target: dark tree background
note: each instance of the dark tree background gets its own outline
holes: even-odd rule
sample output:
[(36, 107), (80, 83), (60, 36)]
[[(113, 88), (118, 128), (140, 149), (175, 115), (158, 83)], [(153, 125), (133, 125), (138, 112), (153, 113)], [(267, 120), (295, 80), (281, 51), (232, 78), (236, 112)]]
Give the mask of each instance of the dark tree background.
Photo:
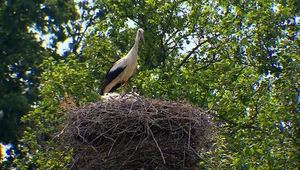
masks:
[[(52, 55), (58, 60), (62, 59), (55, 52), (57, 43), (66, 39), (70, 34), (66, 31), (68, 27), (67, 23), (78, 18), (78, 15), (73, 1), (57, 0), (59, 1), (29, 0), (7, 0), (0, 2), (0, 35), (1, 39), (0, 46), (0, 109), (2, 112), (2, 116), (0, 120), (0, 141), (6, 144), (11, 144), (14, 149), (20, 143), (19, 141), (23, 134), (24, 125), (21, 121), (21, 117), (29, 113), (33, 105), (38, 105), (38, 98), (40, 82), (42, 78), (41, 75), (43, 68), (41, 67), (42, 61)], [(51, 35), (50, 45), (48, 49), (42, 47), (43, 42), (38, 36), (38, 34), (47, 35)]]

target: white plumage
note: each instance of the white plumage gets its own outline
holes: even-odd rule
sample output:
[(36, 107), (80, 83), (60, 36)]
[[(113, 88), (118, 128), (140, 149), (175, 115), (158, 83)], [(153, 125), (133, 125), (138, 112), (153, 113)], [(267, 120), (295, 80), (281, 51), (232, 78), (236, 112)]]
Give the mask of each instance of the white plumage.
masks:
[(106, 79), (102, 82), (101, 87), (101, 92), (102, 96), (103, 94), (108, 92), (112, 92), (122, 85), (124, 84), (123, 91), (122, 89), (122, 94), (125, 94), (126, 86), (126, 84), (129, 78), (135, 73), (137, 69), (138, 49), (139, 40), (142, 39), (144, 42), (144, 30), (142, 29), (138, 29), (134, 45), (127, 55), (124, 57), (118, 60), (109, 70), (106, 75)]

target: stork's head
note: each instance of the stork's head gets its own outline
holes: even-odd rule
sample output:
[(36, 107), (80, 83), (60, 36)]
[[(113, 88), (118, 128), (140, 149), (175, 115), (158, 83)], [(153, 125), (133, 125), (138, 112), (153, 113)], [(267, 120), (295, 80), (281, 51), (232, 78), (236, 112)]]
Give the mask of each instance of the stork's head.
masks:
[(144, 30), (140, 28), (139, 30), (138, 28), (137, 35), (137, 36), (139, 40), (142, 39), (145, 44), (144, 35)]

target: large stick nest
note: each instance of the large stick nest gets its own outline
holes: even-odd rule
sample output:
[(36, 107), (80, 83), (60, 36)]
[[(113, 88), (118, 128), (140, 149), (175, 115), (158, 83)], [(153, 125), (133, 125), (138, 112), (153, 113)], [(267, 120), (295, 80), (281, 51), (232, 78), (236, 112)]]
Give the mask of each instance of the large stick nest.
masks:
[(122, 98), (119, 96), (107, 96), (100, 101), (95, 103), (91, 103), (78, 108), (70, 113), (68, 125), (64, 132), (65, 141), (73, 150), (73, 162), (69, 169), (80, 169), (84, 170), (95, 169), (109, 170), (124, 169), (138, 169), (142, 168), (151, 170), (158, 169), (168, 169), (172, 170), (181, 169), (191, 169), (197, 166), (200, 160), (201, 150), (207, 150), (211, 144), (211, 137), (214, 132), (214, 127), (209, 118), (201, 108), (194, 107), (189, 104), (146, 98), (129, 94)]

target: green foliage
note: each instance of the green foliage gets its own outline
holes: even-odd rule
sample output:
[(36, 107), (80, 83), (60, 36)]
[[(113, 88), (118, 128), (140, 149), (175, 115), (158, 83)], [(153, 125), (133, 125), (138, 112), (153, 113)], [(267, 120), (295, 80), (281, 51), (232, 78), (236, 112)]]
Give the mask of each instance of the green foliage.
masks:
[[(294, 10), (298, 4), (291, 1), (272, 3), (268, 1), (246, 2), (235, 1), (231, 3), (224, 1), (215, 2), (205, 1), (177, 1), (166, 5), (166, 1), (144, 1), (132, 3), (131, 1), (110, 1), (104, 4), (111, 11), (106, 20), (100, 21), (109, 25), (101, 24), (95, 28), (101, 32), (109, 32), (98, 39), (92, 35), (86, 42), (95, 43), (99, 46), (84, 49), (83, 54), (91, 49), (95, 55), (97, 65), (109, 66), (100, 72), (104, 72), (118, 57), (111, 60), (111, 56), (125, 53), (123, 43), (128, 44), (125, 49), (129, 50), (131, 46), (124, 34), (134, 36), (133, 31), (125, 24), (128, 18), (145, 30), (146, 43), (139, 52), (140, 56), (139, 61), (140, 67), (138, 75), (131, 79), (131, 84), (137, 85), (141, 95), (176, 100), (187, 100), (194, 104), (208, 109), (220, 126), (220, 140), (211, 151), (204, 155), (205, 160), (203, 167), (214, 169), (227, 169), (232, 166), (241, 169), (281, 169), (299, 166), (299, 157), (296, 156), (299, 151), (299, 139), (296, 134), (299, 124), (298, 102), (299, 94), (299, 34), (295, 16), (299, 16), (299, 12)], [(186, 46), (190, 46), (189, 52), (184, 50)], [(106, 53), (107, 49), (114, 53)]]
[[(37, 104), (41, 77), (43, 70), (40, 66), (44, 59), (51, 55), (58, 57), (56, 53), (56, 45), (61, 41), (65, 40), (69, 34), (66, 30), (68, 27), (67, 23), (71, 20), (75, 20), (78, 16), (73, 1), (54, 1), (32, 0), (8, 0), (0, 2), (0, 35), (1, 39), (0, 48), (1, 53), (0, 60), (0, 109), (2, 113), (0, 121), (0, 141), (12, 145), (10, 157), (5, 162), (13, 161), (15, 157), (23, 157), (22, 151), (17, 149), (20, 144), (19, 139), (23, 136), (24, 125), (21, 121), (21, 117), (26, 115), (30, 111), (33, 104)], [(49, 39), (51, 42), (48, 50), (45, 50), (39, 36), (40, 33), (46, 35), (52, 35)]]
[[(132, 47), (136, 29), (128, 25), (128, 20), (145, 30), (145, 44), (140, 43), (139, 52), (139, 63), (140, 67), (137, 75), (130, 80), (129, 85), (137, 85), (139, 94), (149, 97), (160, 98), (168, 100), (186, 100), (195, 105), (207, 109), (219, 127), (219, 135), (215, 137), (215, 142), (211, 149), (200, 154), (202, 160), (198, 165), (204, 169), (292, 169), (300, 166), (299, 103), (300, 44), (299, 29), (299, 3), (295, 1), (269, 1), (265, 0), (253, 1), (197, 1), (193, 0), (161, 1), (119, 1), (111, 0), (107, 1), (97, 0), (92, 7), (85, 3), (78, 4), (85, 11), (93, 11), (97, 6), (102, 12), (97, 13), (93, 20), (84, 34), (82, 51), (74, 55), (67, 51), (65, 60), (58, 61), (56, 55), (51, 58), (43, 58), (43, 64), (36, 68), (45, 70), (41, 77), (40, 91), (38, 107), (22, 118), (24, 124), (29, 125), (21, 141), (20, 148), (27, 153), (23, 158), (14, 160), (15, 165), (19, 167), (45, 169), (65, 168), (70, 159), (69, 150), (60, 145), (60, 138), (56, 137), (63, 128), (66, 117), (66, 111), (59, 107), (59, 101), (65, 98), (65, 94), (74, 99), (78, 105), (98, 99), (97, 90), (107, 71), (116, 60), (125, 55)], [(2, 93), (12, 99), (20, 97), (9, 93)], [(21, 98), (20, 107), (27, 102), (28, 98)], [(70, 50), (76, 51), (77, 47)], [(45, 133), (49, 138), (45, 139)]]
[[(41, 92), (39, 96), (40, 101), (36, 109), (25, 116), (23, 116), (22, 121), (28, 126), (21, 141), (20, 148), (25, 153), (24, 158), (15, 160), (14, 165), (21, 169), (30, 169), (34, 168), (43, 169), (62, 169), (66, 167), (70, 161), (70, 157), (71, 149), (67, 146), (62, 145), (61, 133), (64, 128), (68, 112), (78, 105), (88, 102), (95, 101), (99, 95), (95, 91), (95, 83), (87, 70), (89, 70), (88, 66), (83, 63), (78, 63), (78, 60), (73, 56), (69, 56), (67, 60), (58, 62), (51, 57), (45, 60), (41, 66), (46, 70), (42, 75), (43, 79), (41, 82)], [(68, 103), (70, 100), (76, 103)]]
[(52, 47), (56, 46), (58, 41), (64, 41), (68, 35), (65, 31), (66, 24), (69, 20), (73, 20), (77, 17), (73, 1), (59, 1), (27, 0), (18, 0), (16, 1), (9, 0), (0, 2), (0, 34), (1, 40), (0, 49), (1, 53), (0, 62), (0, 109), (4, 113), (3, 117), (0, 121), (0, 142), (9, 143), (17, 145), (18, 139), (22, 134), (22, 123), (19, 121), (22, 116), (27, 114), (30, 109), (30, 105), (37, 101), (39, 83), (42, 70), (39, 66), (45, 57), (49, 56), (49, 52), (46, 52), (41, 43), (37, 38), (37, 33), (33, 32), (40, 32), (44, 34), (52, 34)]

